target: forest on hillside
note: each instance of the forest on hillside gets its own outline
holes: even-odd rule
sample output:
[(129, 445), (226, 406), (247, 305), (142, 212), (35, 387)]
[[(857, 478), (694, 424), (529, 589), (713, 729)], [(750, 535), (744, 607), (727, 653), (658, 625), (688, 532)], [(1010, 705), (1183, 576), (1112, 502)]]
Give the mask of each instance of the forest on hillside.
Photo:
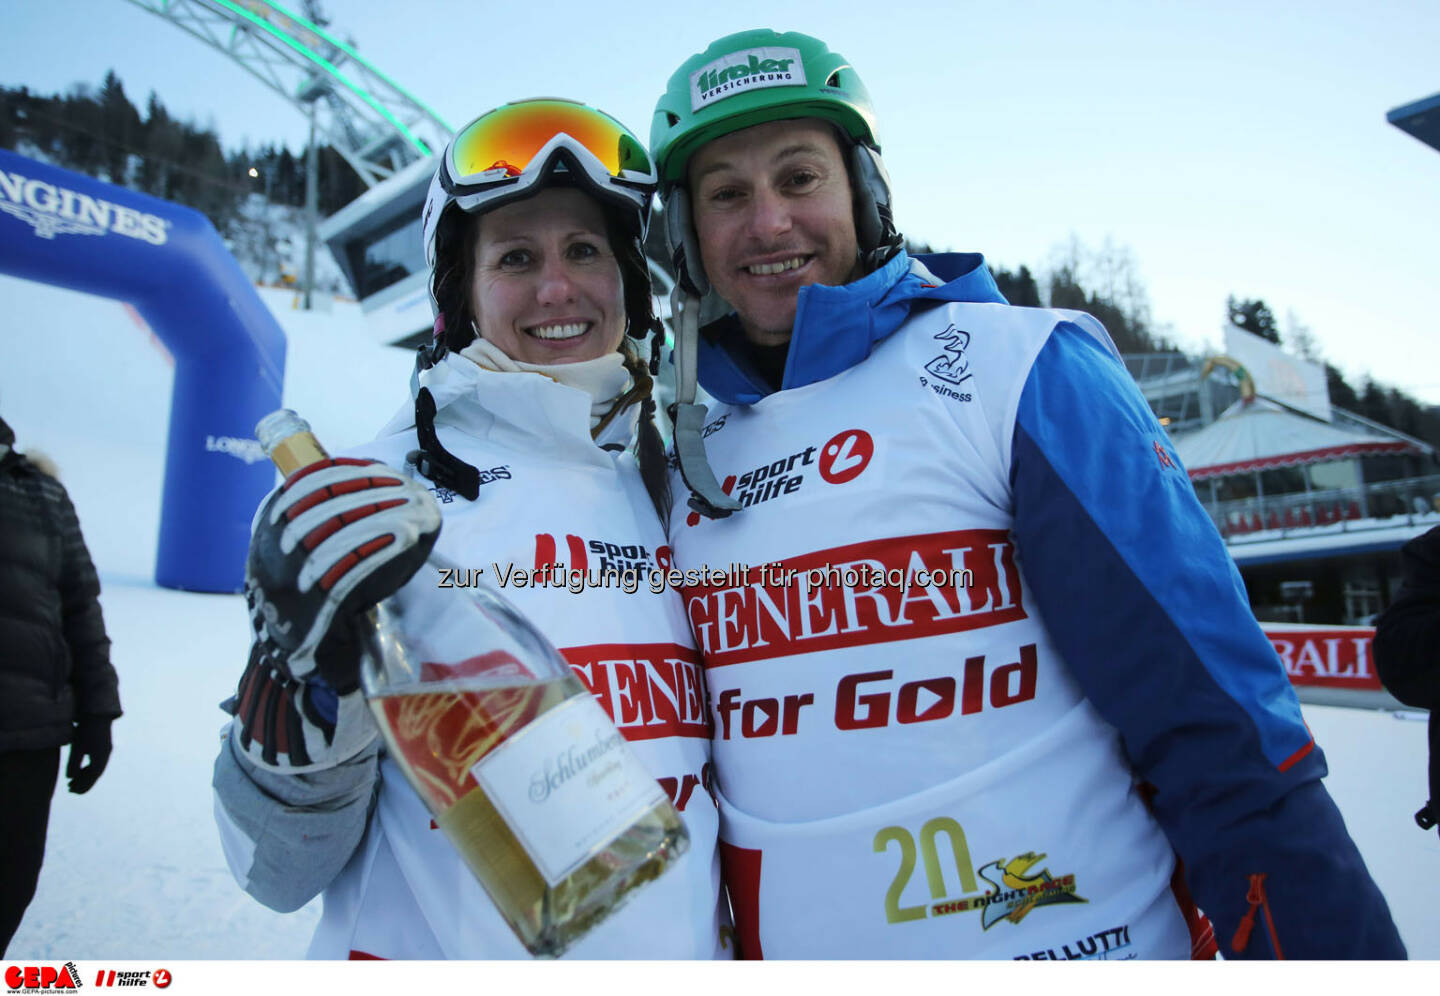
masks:
[[(252, 278), (265, 283), (292, 283), (297, 275), (286, 267), (274, 243), (303, 226), (306, 179), (305, 153), (274, 144), (226, 149), (215, 129), (170, 115), (160, 97), (152, 91), (141, 110), (131, 100), (118, 76), (111, 70), (97, 89), (81, 85), (64, 94), (37, 94), (24, 87), (0, 87), (0, 147), (134, 190), (191, 207), (206, 215)], [(318, 152), (317, 186), (320, 217), (333, 213), (362, 193), (365, 185), (342, 158), (327, 146)]]

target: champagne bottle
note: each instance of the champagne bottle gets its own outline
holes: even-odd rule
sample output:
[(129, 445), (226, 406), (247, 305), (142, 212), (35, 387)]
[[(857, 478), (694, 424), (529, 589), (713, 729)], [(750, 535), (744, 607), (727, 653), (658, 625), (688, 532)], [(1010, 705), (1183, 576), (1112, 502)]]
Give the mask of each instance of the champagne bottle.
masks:
[[(438, 588), (439, 572), (456, 568), (436, 553), (407, 585), (372, 609), (362, 627), (361, 687), (393, 759), (531, 955), (556, 957), (671, 865), (689, 846), (688, 832), (663, 789), (632, 752), (613, 723), (538, 629), (499, 594), (480, 586)], [(305, 420), (283, 408), (260, 421), (255, 436), (281, 472), (287, 475), (327, 457)]]

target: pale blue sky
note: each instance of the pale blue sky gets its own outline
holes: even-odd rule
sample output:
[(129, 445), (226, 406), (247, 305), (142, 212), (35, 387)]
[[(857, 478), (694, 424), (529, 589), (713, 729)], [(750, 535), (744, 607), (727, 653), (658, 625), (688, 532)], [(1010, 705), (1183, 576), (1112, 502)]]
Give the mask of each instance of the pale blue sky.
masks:
[[(889, 2), (856, 5), (831, 2), (665, 4), (642, 16), (645, 4), (324, 0), (335, 32), (351, 37), (361, 53), (456, 126), (494, 103), (539, 94), (571, 96), (603, 107), (645, 136), (656, 95), (679, 62), (723, 33), (755, 26), (802, 30), (822, 37), (856, 66), (874, 98), (902, 231), (940, 247), (982, 251), (998, 265), (1044, 268), (1068, 240), (1127, 248), (1149, 293), (1154, 318), (1188, 348), (1219, 344), (1225, 295), (1263, 297), (1283, 322), (1292, 310), (1353, 383), (1366, 373), (1440, 404), (1440, 322), (1431, 301), (1440, 271), (1440, 154), (1386, 123), (1386, 110), (1440, 92), (1440, 2), (1193, 3)], [(5, 31), (0, 36), (0, 82), (49, 92), (117, 70), (137, 105), (155, 88), (172, 112), (215, 124), (227, 146), (271, 140), (302, 144), (306, 124), (287, 104), (196, 40), (125, 0), (3, 0)]]

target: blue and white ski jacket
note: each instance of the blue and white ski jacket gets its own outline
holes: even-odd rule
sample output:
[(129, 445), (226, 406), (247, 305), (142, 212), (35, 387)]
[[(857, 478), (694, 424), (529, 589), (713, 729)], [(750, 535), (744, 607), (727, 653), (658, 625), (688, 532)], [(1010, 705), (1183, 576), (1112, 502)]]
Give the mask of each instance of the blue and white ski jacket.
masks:
[(1405, 956), (1387, 907), (1321, 781), (1327, 770), (1276, 655), (1251, 613), (1242, 581), (1161, 427), (1130, 378), (1103, 328), (1088, 314), (1008, 307), (978, 254), (910, 258), (903, 253), (872, 274), (845, 286), (802, 289), (781, 390), (772, 392), (749, 365), (734, 317), (708, 327), (700, 348), (700, 383), (718, 401), (704, 434), (716, 478), (745, 508), (720, 521), (689, 514), (679, 479), (670, 541), (709, 685), (726, 876), (746, 957), (1185, 957), (1220, 950), (1225, 957), (1382, 958)]

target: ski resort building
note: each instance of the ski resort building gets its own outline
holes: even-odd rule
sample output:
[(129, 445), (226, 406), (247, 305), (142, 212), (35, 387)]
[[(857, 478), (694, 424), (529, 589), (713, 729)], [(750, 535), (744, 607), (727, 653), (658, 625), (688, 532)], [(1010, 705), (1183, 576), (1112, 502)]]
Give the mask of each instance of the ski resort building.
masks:
[[(1201, 501), (1226, 542), (1246, 584), (1255, 614), (1261, 622), (1367, 626), (1388, 604), (1400, 582), (1398, 551), (1401, 544), (1440, 523), (1440, 467), (1429, 444), (1329, 404), (1322, 368), (1289, 355), (1250, 334), (1232, 328), (1227, 335), (1227, 351), (1246, 356), (1245, 364), (1225, 355), (1197, 361), (1176, 353), (1126, 357), (1127, 366), (1168, 431)], [(1211, 377), (1219, 369), (1229, 369), (1231, 378)]]

